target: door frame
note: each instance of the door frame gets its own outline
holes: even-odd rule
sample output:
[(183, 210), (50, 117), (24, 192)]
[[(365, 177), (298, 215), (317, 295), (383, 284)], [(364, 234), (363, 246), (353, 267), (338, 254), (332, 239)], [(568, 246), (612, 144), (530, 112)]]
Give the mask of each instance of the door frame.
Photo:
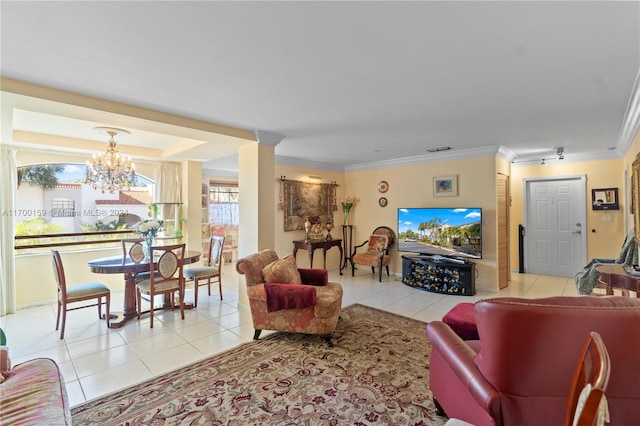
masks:
[(525, 273), (528, 273), (529, 256), (527, 246), (528, 231), (531, 218), (528, 217), (529, 199), (529, 184), (533, 182), (550, 181), (559, 181), (576, 180), (580, 182), (583, 201), (581, 209), (578, 213), (582, 224), (582, 229), (581, 238), (584, 249), (582, 265), (587, 264), (587, 255), (588, 251), (587, 242), (587, 228), (586, 224), (587, 216), (587, 209), (586, 207), (587, 193), (586, 175), (582, 174), (580, 175), (569, 175), (553, 176), (539, 177), (523, 178), (523, 220), (525, 229), (524, 260)]

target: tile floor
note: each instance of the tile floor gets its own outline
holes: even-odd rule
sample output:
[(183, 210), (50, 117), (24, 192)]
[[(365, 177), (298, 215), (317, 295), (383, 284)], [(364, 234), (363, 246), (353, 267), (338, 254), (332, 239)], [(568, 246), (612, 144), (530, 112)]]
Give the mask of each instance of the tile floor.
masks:
[[(231, 348), (252, 339), (253, 331), (249, 310), (238, 307), (238, 277), (233, 264), (225, 264), (223, 272), (223, 287), (224, 301), (219, 300), (216, 288), (208, 298), (205, 286), (200, 288), (198, 309), (185, 311), (185, 320), (180, 319), (179, 311), (156, 311), (154, 329), (150, 329), (148, 314), (118, 329), (108, 329), (103, 321), (98, 321), (95, 307), (68, 312), (65, 340), (60, 340), (55, 328), (56, 304), (21, 309), (16, 314), (0, 317), (0, 325), (6, 332), (13, 365), (37, 357), (53, 358), (60, 366), (66, 383), (71, 406), (79, 404)], [(544, 297), (559, 295), (576, 295), (572, 279), (514, 273), (510, 285), (497, 294), (480, 291), (473, 297), (439, 295), (411, 288), (401, 283), (399, 277), (383, 277), (382, 283), (377, 282), (377, 276), (360, 270), (353, 279), (349, 274), (340, 277), (337, 271), (330, 271), (330, 280), (341, 282), (344, 289), (343, 306), (358, 303), (426, 321), (439, 320), (454, 305), (463, 301), (474, 301), (495, 296)], [(111, 303), (113, 310), (121, 310), (123, 292), (113, 291)], [(193, 300), (193, 290), (187, 289), (187, 300)]]

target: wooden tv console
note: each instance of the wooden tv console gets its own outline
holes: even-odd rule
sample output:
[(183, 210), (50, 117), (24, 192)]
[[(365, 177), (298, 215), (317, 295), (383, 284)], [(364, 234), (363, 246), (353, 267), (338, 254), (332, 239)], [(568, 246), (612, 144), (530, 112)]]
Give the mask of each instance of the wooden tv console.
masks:
[(457, 295), (471, 296), (476, 293), (475, 286), (475, 264), (471, 262), (458, 263), (446, 258), (436, 259), (432, 256), (414, 255), (402, 255), (402, 282), (408, 286), (431, 292), (446, 294)]

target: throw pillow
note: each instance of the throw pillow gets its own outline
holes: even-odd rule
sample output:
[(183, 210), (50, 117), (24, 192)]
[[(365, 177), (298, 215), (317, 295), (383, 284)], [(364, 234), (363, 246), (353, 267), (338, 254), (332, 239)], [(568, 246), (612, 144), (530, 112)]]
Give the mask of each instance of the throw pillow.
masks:
[(262, 271), (265, 282), (277, 283), (298, 284), (302, 283), (300, 274), (297, 268), (295, 260), (292, 255), (290, 255), (282, 259), (277, 260), (264, 267)]
[(371, 234), (369, 241), (368, 252), (378, 254), (386, 249), (388, 245), (388, 237), (385, 235), (379, 235)]

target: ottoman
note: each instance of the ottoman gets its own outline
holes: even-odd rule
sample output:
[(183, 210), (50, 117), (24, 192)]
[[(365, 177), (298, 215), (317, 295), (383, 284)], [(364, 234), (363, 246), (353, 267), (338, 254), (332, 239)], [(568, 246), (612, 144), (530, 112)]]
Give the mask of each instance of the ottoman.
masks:
[(459, 303), (443, 316), (442, 321), (450, 326), (454, 332), (464, 340), (478, 340), (479, 338), (475, 320), (474, 307), (474, 303), (464, 302), (466, 303)]

